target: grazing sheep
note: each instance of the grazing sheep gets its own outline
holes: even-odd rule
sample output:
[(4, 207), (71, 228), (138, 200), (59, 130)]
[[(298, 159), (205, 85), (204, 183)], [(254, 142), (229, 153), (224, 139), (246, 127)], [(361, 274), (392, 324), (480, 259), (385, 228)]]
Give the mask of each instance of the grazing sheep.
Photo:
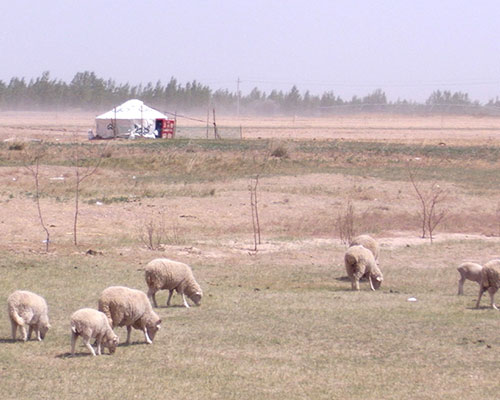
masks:
[(103, 313), (94, 309), (88, 308), (83, 308), (73, 313), (71, 317), (71, 330), (72, 334), (71, 339), (71, 354), (75, 355), (75, 345), (78, 336), (81, 336), (84, 344), (90, 351), (93, 356), (97, 356), (90, 342), (90, 338), (95, 338), (97, 345), (97, 355), (101, 355), (101, 346), (108, 348), (110, 354), (114, 354), (119, 340), (117, 335), (113, 331), (108, 320), (107, 316)]
[(380, 247), (378, 243), (375, 239), (368, 235), (364, 234), (365, 235), (360, 235), (353, 238), (350, 244), (350, 246), (360, 245), (370, 250), (374, 256), (376, 262), (378, 259), (380, 251)]
[(376, 262), (372, 252), (363, 246), (359, 245), (355, 245), (348, 248), (345, 254), (344, 260), (347, 273), (351, 281), (352, 286), (352, 290), (359, 290), (359, 281), (362, 277), (367, 276), (370, 283), (371, 290), (375, 290), (379, 288), (383, 280), (383, 275)]
[[(22, 338), (24, 342), (31, 338), (32, 331), (34, 330), (38, 341), (43, 340), (50, 327), (48, 315), (48, 307), (46, 302), (43, 297), (29, 291), (18, 290), (12, 293), (7, 299), (8, 309), (8, 313), (10, 318), (12, 331), (12, 341), (16, 340), (17, 327), (21, 327)], [(29, 328), (27, 333), (26, 329), (26, 324)]]
[(169, 294), (166, 306), (170, 306), (170, 301), (174, 291), (182, 295), (183, 303), (185, 307), (190, 308), (184, 295), (187, 295), (196, 305), (200, 305), (203, 294), (201, 288), (195, 279), (190, 267), (183, 263), (164, 258), (153, 260), (146, 265), (145, 270), (145, 279), (148, 286), (148, 296), (151, 300), (154, 306), (158, 307), (155, 296), (156, 292), (163, 289), (169, 290)]
[(151, 344), (157, 332), (160, 328), (161, 320), (152, 308), (151, 304), (145, 293), (139, 290), (118, 286), (105, 288), (100, 297), (98, 303), (98, 309), (106, 315), (112, 327), (119, 327), (126, 326), (127, 330), (127, 337), (126, 344), (130, 344), (131, 328), (143, 330), (147, 344)]
[(482, 266), (476, 263), (469, 262), (465, 262), (460, 265), (457, 269), (460, 275), (460, 278), (458, 284), (458, 295), (463, 295), (463, 286), (466, 279), (477, 282), (479, 284), (481, 284), (482, 274), (481, 272), (483, 268)]
[(477, 300), (476, 304), (476, 308), (479, 308), (481, 298), (484, 292), (487, 290), (490, 296), (491, 307), (497, 310), (498, 309), (494, 302), (494, 296), (497, 291), (500, 287), (500, 259), (496, 259), (488, 262), (484, 265), (481, 274), (481, 280), (478, 300)]

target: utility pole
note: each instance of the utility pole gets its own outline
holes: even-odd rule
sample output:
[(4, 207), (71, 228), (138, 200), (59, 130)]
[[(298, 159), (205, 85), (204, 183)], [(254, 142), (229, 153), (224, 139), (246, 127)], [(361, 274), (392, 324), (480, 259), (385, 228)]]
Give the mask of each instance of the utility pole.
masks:
[(237, 115), (239, 118), (240, 114), (240, 99), (241, 95), (240, 90), (240, 82), (241, 82), (239, 77), (238, 76), (237, 83)]
[(206, 137), (208, 140), (209, 136), (209, 108), (207, 108), (207, 112), (206, 129)]
[(220, 135), (219, 137), (217, 126), (216, 123), (215, 112), (215, 108), (213, 108), (213, 120), (214, 134), (214, 138), (216, 139), (220, 139)]

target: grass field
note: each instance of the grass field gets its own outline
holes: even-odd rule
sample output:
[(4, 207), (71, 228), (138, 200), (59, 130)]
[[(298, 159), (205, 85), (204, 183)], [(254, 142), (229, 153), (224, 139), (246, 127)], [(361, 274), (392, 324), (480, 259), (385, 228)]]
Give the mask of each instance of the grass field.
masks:
[[(321, 136), (331, 132), (329, 140), (312, 140), (316, 121), (304, 121), (293, 138), (267, 138), (263, 128), (262, 139), (140, 141), (86, 142), (82, 117), (61, 114), (55, 127), (31, 115), (21, 122), (6, 114), (0, 118), (0, 153), (0, 272), (0, 304), (16, 289), (29, 289), (46, 297), (52, 326), (44, 342), (11, 342), (8, 315), (0, 312), (0, 375), (2, 399), (132, 399), (136, 398), (301, 399), (498, 399), (498, 370), (500, 354), (499, 313), (487, 307), (487, 295), (480, 309), (474, 309), (478, 284), (466, 282), (464, 296), (457, 296), (458, 264), (466, 260), (483, 263), (500, 255), (500, 141), (492, 134), (499, 125), (489, 120), (460, 121), (456, 142), (448, 129), (445, 146), (432, 130), (425, 138), (404, 140), (405, 127), (426, 127), (424, 120), (397, 121), (397, 138), (388, 129), (372, 140), (335, 138), (339, 121), (321, 121)], [(120, 345), (115, 354), (92, 358), (79, 341), (75, 358), (70, 356), (69, 315), (81, 307), (96, 307), (100, 292), (109, 285), (122, 285), (146, 290), (142, 267), (154, 257), (167, 257), (189, 263), (205, 293), (200, 307), (182, 308), (180, 296), (174, 295), (173, 307), (165, 308), (166, 292), (157, 294), (162, 327), (152, 345), (146, 345), (142, 334), (134, 329), (131, 346)], [(361, 282), (361, 292), (351, 292), (343, 264), (344, 245), (339, 238), (335, 222), (349, 200), (355, 206), (355, 230), (372, 234), (381, 242), (380, 264), (385, 279), (379, 292), (369, 291), (367, 282)], [(419, 237), (419, 204), (408, 177), (408, 162), (415, 167), (421, 187), (437, 182), (450, 193), (444, 204), (448, 217), (436, 228), (434, 244)], [(73, 245), (74, 175), (73, 156), (76, 150), (86, 165), (93, 165), (105, 145), (104, 156), (97, 172), (82, 183), (77, 246)], [(33, 177), (23, 164), (41, 147), (43, 156), (40, 170), (41, 210), (51, 235), (50, 252), (44, 252), (45, 235), (38, 220)], [(257, 174), (262, 243), (254, 250), (248, 185)], [(148, 250), (143, 237), (150, 222), (160, 242), (156, 250)], [(369, 117), (353, 128), (367, 133), (372, 125), (388, 126)], [(243, 121), (257, 133), (262, 122)], [(116, 331), (123, 343), (127, 331), (120, 327)], [(282, 121), (266, 122), (265, 126), (279, 127)], [(427, 126), (435, 126), (439, 120), (430, 120)]]

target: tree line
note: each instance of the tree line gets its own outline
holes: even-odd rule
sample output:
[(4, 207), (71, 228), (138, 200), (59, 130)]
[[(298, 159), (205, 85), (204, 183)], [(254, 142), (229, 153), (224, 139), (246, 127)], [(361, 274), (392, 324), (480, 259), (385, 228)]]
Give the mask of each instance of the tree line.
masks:
[(160, 82), (135, 85), (119, 83), (112, 79), (103, 79), (90, 71), (78, 72), (69, 83), (51, 77), (49, 71), (44, 71), (42, 75), (27, 82), (25, 78), (14, 77), (7, 83), (0, 80), (0, 110), (57, 110), (76, 109), (98, 111), (103, 111), (132, 98), (140, 99), (159, 110), (168, 111), (205, 111), (211, 108), (216, 108), (223, 112), (231, 112), (271, 114), (284, 113), (321, 115), (331, 113), (365, 111), (378, 111), (388, 108), (396, 112), (426, 112), (475, 113), (493, 109), (496, 113), (500, 113), (500, 101), (498, 97), (483, 105), (476, 101), (470, 99), (467, 93), (435, 90), (423, 104), (399, 99), (394, 102), (388, 101), (385, 92), (378, 88), (364, 97), (353, 96), (350, 100), (343, 99), (332, 91), (327, 91), (320, 95), (313, 94), (308, 91), (301, 93), (295, 84), (289, 91), (271, 90), (268, 94), (256, 87), (246, 95), (224, 89), (213, 90), (208, 86), (194, 80), (183, 85), (173, 76), (167, 84)]

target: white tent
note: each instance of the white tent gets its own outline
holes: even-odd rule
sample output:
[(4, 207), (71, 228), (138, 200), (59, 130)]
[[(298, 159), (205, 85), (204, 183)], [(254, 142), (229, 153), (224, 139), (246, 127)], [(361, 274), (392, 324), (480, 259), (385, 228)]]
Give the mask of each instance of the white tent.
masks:
[(149, 107), (141, 101), (136, 99), (132, 99), (103, 114), (96, 117), (96, 132), (95, 137), (100, 138), (112, 138), (117, 137), (126, 138), (138, 136), (147, 137), (155, 137), (156, 119), (167, 119), (168, 117), (160, 112)]

